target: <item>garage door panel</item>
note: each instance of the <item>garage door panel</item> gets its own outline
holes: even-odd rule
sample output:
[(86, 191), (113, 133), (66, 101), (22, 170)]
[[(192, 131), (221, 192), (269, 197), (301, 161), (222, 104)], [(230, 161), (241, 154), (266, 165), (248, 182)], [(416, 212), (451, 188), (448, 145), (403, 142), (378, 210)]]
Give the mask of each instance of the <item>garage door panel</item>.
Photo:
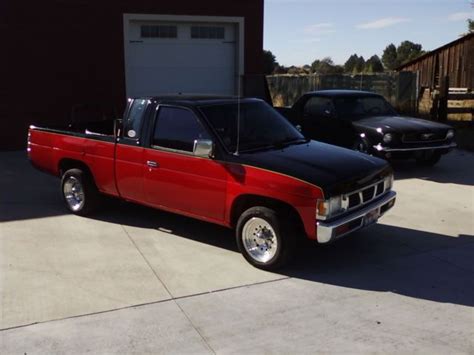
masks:
[(179, 24), (177, 38), (140, 38), (140, 30), (141, 23), (132, 23), (130, 36), (131, 42), (126, 48), (127, 76), (127, 92), (129, 96), (141, 96), (156, 95), (166, 93), (206, 93), (232, 95), (236, 93), (236, 52), (235, 31), (233, 25), (225, 25), (225, 39), (191, 39), (191, 28), (194, 24)]
[(177, 44), (147, 44), (145, 43), (132, 46), (132, 52), (130, 56), (130, 67), (159, 67), (163, 66), (186, 67), (192, 66), (197, 67), (219, 67), (234, 68), (235, 53), (233, 44)]
[(234, 89), (232, 84), (234, 80), (231, 73), (225, 68), (221, 69), (213, 69), (212, 74), (213, 80), (209, 80), (210, 74), (208, 68), (188, 68), (185, 74), (181, 68), (168, 68), (158, 71), (153, 68), (139, 68), (134, 70), (134, 74), (130, 79), (129, 85), (134, 88), (134, 96), (141, 96), (156, 95), (166, 93), (195, 93), (218, 94), (226, 93), (227, 94), (232, 94)]

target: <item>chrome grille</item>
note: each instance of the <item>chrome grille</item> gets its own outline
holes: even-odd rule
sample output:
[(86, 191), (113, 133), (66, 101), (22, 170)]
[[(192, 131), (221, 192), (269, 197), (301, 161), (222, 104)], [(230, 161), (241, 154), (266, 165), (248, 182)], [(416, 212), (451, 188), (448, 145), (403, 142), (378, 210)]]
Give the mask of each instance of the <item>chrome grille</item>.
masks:
[(370, 202), (385, 192), (384, 180), (380, 180), (375, 183), (365, 187), (359, 190), (348, 193), (342, 196), (342, 202), (343, 208), (347, 211), (351, 210), (366, 204)]
[(425, 133), (408, 133), (403, 135), (402, 137), (402, 141), (408, 143), (415, 143), (430, 142), (441, 141), (446, 139), (446, 135), (444, 134), (428, 132), (423, 132)]

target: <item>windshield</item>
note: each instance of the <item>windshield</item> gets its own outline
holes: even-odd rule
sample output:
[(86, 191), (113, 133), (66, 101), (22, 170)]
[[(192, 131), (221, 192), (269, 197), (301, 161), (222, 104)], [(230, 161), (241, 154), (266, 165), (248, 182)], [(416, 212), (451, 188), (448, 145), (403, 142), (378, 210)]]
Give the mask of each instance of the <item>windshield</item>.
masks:
[[(304, 136), (299, 133), (289, 122), (269, 105), (262, 101), (255, 102), (244, 102), (240, 104), (240, 134), (239, 151), (247, 151), (255, 149), (265, 148), (294, 143), (305, 140)], [(232, 103), (230, 104), (225, 104), (201, 107), (201, 110), (215, 130), (226, 147), (231, 152), (237, 151), (237, 131), (238, 103)]]
[(356, 120), (367, 117), (389, 115), (398, 115), (396, 111), (393, 108), (384, 98), (375, 96), (358, 97), (352, 96), (347, 96), (345, 97), (338, 97), (334, 99), (334, 103), (335, 109), (339, 117), (354, 120)]

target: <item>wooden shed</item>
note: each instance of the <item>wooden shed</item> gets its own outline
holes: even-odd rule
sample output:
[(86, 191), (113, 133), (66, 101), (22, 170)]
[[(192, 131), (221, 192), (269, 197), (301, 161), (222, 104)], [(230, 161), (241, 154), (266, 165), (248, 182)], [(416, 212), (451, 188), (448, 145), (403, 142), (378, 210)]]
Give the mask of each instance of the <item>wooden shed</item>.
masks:
[(419, 83), (421, 87), (435, 89), (441, 85), (443, 78), (449, 76), (449, 87), (464, 88), (474, 91), (474, 33), (470, 33), (456, 40), (429, 52), (397, 68), (397, 71), (401, 71), (420, 72)]
[(411, 72), (418, 73), (418, 114), (438, 120), (450, 120), (473, 121), (474, 111), (474, 33), (470, 33), (456, 40), (423, 55), (397, 68), (398, 72)]

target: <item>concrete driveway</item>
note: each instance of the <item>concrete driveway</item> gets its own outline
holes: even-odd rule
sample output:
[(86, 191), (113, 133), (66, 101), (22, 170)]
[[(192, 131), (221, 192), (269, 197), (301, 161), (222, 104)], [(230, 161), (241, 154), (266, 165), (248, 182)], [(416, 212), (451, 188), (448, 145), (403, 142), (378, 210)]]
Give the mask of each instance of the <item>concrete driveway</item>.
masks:
[(92, 218), (81, 218), (67, 213), (60, 198), (58, 180), (33, 170), (22, 153), (0, 153), (0, 354), (105, 353), (257, 353), (397, 352), (474, 353), (474, 154), (455, 150), (433, 168), (419, 168), (411, 162), (397, 163), (395, 188), (399, 195), (396, 207), (374, 227), (327, 247), (305, 247), (294, 264), (278, 273), (263, 272), (248, 265), (236, 250), (232, 232), (210, 224), (130, 204), (116, 203)]

